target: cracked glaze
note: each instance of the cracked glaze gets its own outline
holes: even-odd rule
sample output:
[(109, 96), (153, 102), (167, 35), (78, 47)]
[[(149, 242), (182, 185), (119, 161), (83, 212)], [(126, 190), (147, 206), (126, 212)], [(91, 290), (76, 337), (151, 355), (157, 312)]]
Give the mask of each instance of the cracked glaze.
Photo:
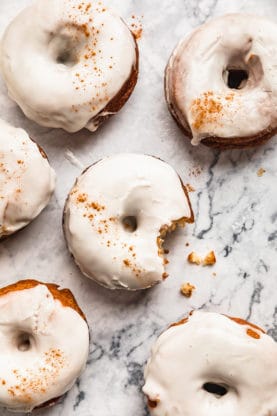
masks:
[[(181, 37), (209, 18), (224, 13), (254, 11), (269, 18), (277, 15), (277, 3), (273, 0), (226, 1), (222, 0), (154, 0), (150, 1), (111, 0), (111, 4), (117, 8), (126, 21), (134, 13), (138, 16), (144, 15), (142, 37), (139, 44), (142, 56), (140, 83), (128, 107), (89, 140), (89, 133), (83, 132), (69, 137), (62, 131), (56, 132), (38, 127), (24, 118), (8, 98), (4, 85), (0, 81), (0, 115), (14, 124), (21, 125), (44, 147), (58, 175), (56, 197), (38, 219), (15, 237), (0, 243), (1, 281), (3, 285), (28, 276), (58, 283), (72, 289), (93, 330), (88, 365), (83, 375), (60, 405), (42, 412), (42, 416), (89, 416), (93, 408), (96, 416), (148, 416), (142, 390), (144, 365), (150, 354), (150, 349), (159, 335), (171, 323), (186, 315), (192, 308), (224, 313), (244, 318), (259, 325), (277, 340), (277, 298), (276, 262), (277, 241), (276, 164), (277, 154), (276, 139), (257, 150), (231, 151), (224, 154), (199, 146), (196, 150), (186, 141), (169, 114), (165, 103), (163, 89), (163, 73), (170, 53)], [(173, 234), (166, 242), (165, 247), (170, 249), (168, 271), (171, 277), (147, 292), (111, 292), (82, 277), (68, 253), (62, 233), (61, 218), (65, 199), (75, 179), (86, 167), (108, 155), (124, 152), (134, 152), (152, 154), (166, 161), (179, 173), (185, 184), (189, 183), (196, 191), (189, 194), (196, 219), (195, 224)], [(4, 30), (14, 13), (27, 4), (28, 0), (1, 0), (0, 5), (0, 30)], [(186, 258), (191, 251), (204, 255), (211, 250), (215, 251), (217, 262), (211, 269), (187, 265)], [(179, 294), (180, 286), (188, 281), (197, 288), (188, 300)], [(75, 158), (68, 158), (65, 149), (69, 149)], [(260, 178), (257, 173), (261, 167), (266, 171)], [(10, 416), (7, 411), (2, 416)]]

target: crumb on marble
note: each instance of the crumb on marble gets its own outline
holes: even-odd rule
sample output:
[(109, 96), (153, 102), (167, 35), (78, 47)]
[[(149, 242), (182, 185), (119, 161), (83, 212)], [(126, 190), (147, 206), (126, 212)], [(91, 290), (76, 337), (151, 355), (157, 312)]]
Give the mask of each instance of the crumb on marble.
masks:
[(200, 256), (195, 252), (190, 252), (187, 258), (187, 261), (192, 264), (206, 266), (211, 266), (215, 264), (216, 262), (216, 257), (214, 251), (211, 251), (203, 258)]
[(201, 265), (202, 261), (202, 258), (194, 252), (193, 252), (189, 253), (189, 254), (187, 258), (188, 262), (192, 264)]
[(210, 251), (205, 257), (202, 263), (204, 267), (205, 266), (211, 266), (215, 264), (216, 262), (216, 257), (214, 251)]
[(195, 192), (195, 188), (188, 183), (187, 182), (186, 187), (188, 192), (190, 193)]
[(192, 296), (193, 292), (196, 288), (196, 287), (188, 282), (184, 284), (183, 283), (180, 289), (181, 294), (186, 297), (189, 298)]
[(257, 176), (260, 177), (262, 177), (266, 171), (264, 168), (260, 168), (257, 172)]

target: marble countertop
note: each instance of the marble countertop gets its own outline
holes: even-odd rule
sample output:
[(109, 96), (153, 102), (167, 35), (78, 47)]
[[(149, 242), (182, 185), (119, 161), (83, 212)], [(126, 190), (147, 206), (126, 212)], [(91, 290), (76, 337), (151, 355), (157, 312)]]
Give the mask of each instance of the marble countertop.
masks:
[[(37, 413), (44, 416), (144, 416), (148, 415), (141, 387), (143, 383), (143, 369), (154, 340), (168, 324), (187, 314), (192, 308), (221, 312), (251, 320), (264, 328), (277, 340), (277, 204), (276, 200), (277, 150), (276, 137), (263, 147), (254, 150), (218, 152), (202, 146), (195, 148), (186, 140), (168, 113), (163, 94), (163, 73), (169, 55), (180, 38), (209, 17), (236, 11), (253, 12), (271, 17), (277, 15), (277, 4), (276, 0), (164, 0), (111, 0), (129, 22), (133, 13), (142, 20), (143, 34), (139, 44), (141, 56), (141, 66), (139, 83), (129, 102), (119, 114), (109, 121), (95, 135), (82, 130), (79, 134), (70, 135), (63, 131), (43, 128), (26, 119), (7, 95), (5, 86), (0, 79), (0, 116), (13, 124), (24, 128), (44, 147), (57, 174), (57, 185), (55, 194), (46, 210), (28, 228), (0, 243), (0, 284), (4, 285), (23, 278), (34, 278), (58, 283), (62, 286), (71, 288), (88, 318), (92, 336), (89, 359), (85, 372), (60, 405)], [(100, 287), (82, 276), (74, 264), (66, 248), (61, 225), (64, 201), (76, 177), (83, 168), (106, 155), (120, 152), (140, 152), (157, 156), (169, 162), (180, 174), (184, 182), (196, 189), (190, 194), (196, 218), (195, 224), (178, 231), (168, 238), (165, 246), (170, 249), (168, 270), (170, 277), (162, 284), (150, 290), (136, 293), (113, 292)], [(30, 0), (0, 0), (0, 34), (14, 15), (27, 4)], [(214, 268), (190, 266), (186, 260), (187, 254), (193, 250), (203, 255), (213, 249), (218, 257)], [(189, 300), (179, 294), (181, 284), (187, 282), (194, 284), (197, 288)], [(260, 178), (257, 173), (261, 167), (265, 172)], [(1, 411), (2, 416), (10, 416), (9, 412)]]

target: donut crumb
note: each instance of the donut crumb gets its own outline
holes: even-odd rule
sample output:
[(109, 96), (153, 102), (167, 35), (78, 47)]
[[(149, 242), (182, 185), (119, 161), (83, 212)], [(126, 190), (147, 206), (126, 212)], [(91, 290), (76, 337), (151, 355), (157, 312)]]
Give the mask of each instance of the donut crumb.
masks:
[(204, 267), (205, 266), (211, 266), (215, 264), (216, 262), (216, 257), (214, 251), (210, 251), (205, 257), (202, 263)]
[(257, 172), (257, 176), (260, 177), (262, 177), (266, 171), (264, 168), (260, 168)]
[(180, 289), (181, 294), (186, 297), (189, 298), (192, 296), (193, 292), (196, 288), (196, 287), (188, 282), (184, 284), (183, 283)]
[(188, 258), (187, 256), (187, 261), (192, 264), (206, 266), (211, 266), (215, 264), (216, 262), (216, 257), (214, 251), (211, 251), (203, 258), (196, 253), (194, 252), (189, 253)]
[(194, 192), (195, 192), (195, 188), (188, 183), (186, 185), (187, 190), (189, 193)]
[(188, 255), (187, 260), (188, 262), (192, 264), (201, 265), (202, 261), (202, 258), (194, 252), (192, 252)]

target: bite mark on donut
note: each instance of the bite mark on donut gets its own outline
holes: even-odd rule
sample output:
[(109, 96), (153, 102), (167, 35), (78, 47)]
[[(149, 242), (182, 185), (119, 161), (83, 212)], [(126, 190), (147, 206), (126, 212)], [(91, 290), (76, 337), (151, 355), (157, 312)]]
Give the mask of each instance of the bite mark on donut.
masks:
[(68, 289), (59, 289), (59, 286), (55, 284), (45, 283), (36, 280), (29, 279), (25, 280), (22, 280), (14, 284), (9, 285), (0, 289), (0, 296), (3, 296), (9, 293), (33, 288), (39, 285), (45, 285), (51, 293), (54, 299), (59, 300), (63, 306), (72, 308), (86, 321), (85, 315), (79, 307), (75, 298), (71, 291)]
[[(177, 227), (179, 227), (184, 228), (187, 223), (193, 223), (194, 221), (194, 215), (191, 204), (188, 191), (186, 187), (183, 183), (180, 177), (179, 177), (181, 185), (187, 201), (189, 208), (190, 213), (189, 217), (183, 217), (177, 220), (173, 220), (170, 225), (163, 225), (160, 229), (159, 234), (156, 241), (157, 241), (158, 251), (158, 255), (163, 258), (163, 262), (164, 266), (169, 263), (169, 262), (165, 256), (166, 252), (166, 251), (163, 246), (165, 239), (166, 238), (168, 233), (175, 231)], [(162, 276), (164, 280), (165, 279), (169, 276), (165, 271)]]

